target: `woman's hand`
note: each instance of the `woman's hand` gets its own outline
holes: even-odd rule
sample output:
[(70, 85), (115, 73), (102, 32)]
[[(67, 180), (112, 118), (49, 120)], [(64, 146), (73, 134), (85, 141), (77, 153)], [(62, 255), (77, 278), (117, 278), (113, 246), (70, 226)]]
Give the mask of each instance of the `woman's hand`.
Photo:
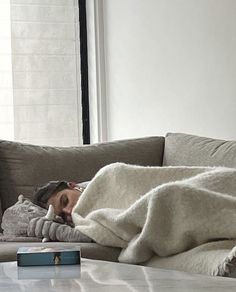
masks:
[(46, 218), (44, 217), (37, 217), (30, 220), (27, 231), (27, 235), (33, 237), (42, 238), (46, 238), (47, 240), (54, 241), (58, 240), (56, 234), (58, 228), (63, 225), (66, 226), (65, 224), (62, 224)]
[(32, 219), (29, 224), (27, 232), (28, 236), (36, 237), (41, 238), (45, 238), (51, 241), (73, 242), (93, 242), (93, 240), (82, 233), (78, 230), (68, 225), (55, 222), (44, 217), (38, 217)]

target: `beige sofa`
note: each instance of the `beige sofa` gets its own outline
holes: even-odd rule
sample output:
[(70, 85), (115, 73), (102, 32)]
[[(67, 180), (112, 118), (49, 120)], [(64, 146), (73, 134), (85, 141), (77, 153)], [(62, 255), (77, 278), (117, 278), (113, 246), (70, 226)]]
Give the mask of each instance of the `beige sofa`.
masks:
[[(44, 183), (50, 180), (64, 180), (81, 182), (90, 180), (101, 167), (113, 162), (123, 162), (140, 165), (160, 166), (164, 165), (168, 166), (172, 165), (201, 166), (221, 166), (236, 167), (236, 141), (226, 141), (178, 133), (170, 133), (163, 137), (150, 137), (96, 144), (87, 146), (73, 147), (44, 147), (14, 142), (4, 141), (0, 141), (0, 189), (1, 215), (7, 208), (15, 203), (19, 194), (23, 194), (25, 197), (32, 198), (32, 194), (35, 187)], [(33, 242), (29, 242), (26, 238), (9, 242), (4, 241), (4, 236), (0, 236), (0, 261), (16, 260), (16, 252), (19, 246), (40, 245), (56, 245), (65, 246), (79, 244), (77, 243), (63, 243), (59, 242), (41, 243), (36, 238)], [(120, 249), (100, 246), (95, 243), (80, 243), (83, 257), (105, 260), (116, 261), (119, 253)]]

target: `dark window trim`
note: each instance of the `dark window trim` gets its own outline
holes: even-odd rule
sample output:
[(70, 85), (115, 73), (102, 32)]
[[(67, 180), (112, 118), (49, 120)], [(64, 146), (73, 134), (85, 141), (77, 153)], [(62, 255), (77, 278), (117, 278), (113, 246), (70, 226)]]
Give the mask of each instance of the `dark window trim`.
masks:
[(78, 0), (79, 12), (79, 19), (80, 41), (80, 55), (81, 77), (81, 88), (82, 110), (82, 119), (83, 127), (82, 125), (83, 144), (90, 144), (90, 128), (89, 105), (89, 98), (88, 75), (88, 63), (87, 40), (87, 31), (86, 8), (86, 0)]

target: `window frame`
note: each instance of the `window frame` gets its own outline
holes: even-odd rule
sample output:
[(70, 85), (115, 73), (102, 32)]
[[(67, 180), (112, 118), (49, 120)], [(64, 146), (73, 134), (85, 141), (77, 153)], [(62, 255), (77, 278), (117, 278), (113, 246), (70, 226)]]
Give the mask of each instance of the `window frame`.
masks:
[(80, 39), (80, 59), (81, 81), (81, 91), (82, 113), (82, 130), (83, 144), (90, 144), (90, 127), (89, 104), (89, 95), (88, 72), (88, 59), (87, 36), (87, 28), (86, 5), (86, 0), (78, 0), (79, 12), (79, 23)]

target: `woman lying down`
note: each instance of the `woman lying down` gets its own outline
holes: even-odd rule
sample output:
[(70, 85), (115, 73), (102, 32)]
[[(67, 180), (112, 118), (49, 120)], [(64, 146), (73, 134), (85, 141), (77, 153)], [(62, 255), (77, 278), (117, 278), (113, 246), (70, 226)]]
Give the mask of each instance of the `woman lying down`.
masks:
[(73, 223), (71, 214), (73, 208), (77, 202), (83, 191), (86, 187), (88, 183), (77, 184), (72, 182), (60, 181), (50, 181), (45, 185), (41, 187), (37, 188), (34, 194), (34, 198), (33, 203), (43, 208), (48, 209), (47, 215), (43, 217), (37, 217), (30, 220), (27, 232), (28, 236), (42, 238), (46, 241), (56, 241), (79, 242), (92, 242), (92, 240), (88, 237), (75, 228)]
[[(53, 241), (74, 241), (95, 242), (102, 245), (123, 248), (118, 260), (123, 262), (138, 263), (147, 261), (155, 254), (162, 257), (176, 254), (215, 240), (236, 238), (236, 169), (220, 167), (186, 167), (182, 166), (170, 167), (151, 167), (131, 165), (120, 163), (115, 163), (106, 166), (99, 170), (87, 186), (85, 190), (79, 185), (63, 181), (51, 182), (35, 191), (34, 202), (42, 207), (50, 210), (52, 206), (57, 217), (55, 219), (36, 216), (27, 223), (27, 236), (42, 238)], [(63, 218), (65, 223), (56, 222), (58, 218)]]

